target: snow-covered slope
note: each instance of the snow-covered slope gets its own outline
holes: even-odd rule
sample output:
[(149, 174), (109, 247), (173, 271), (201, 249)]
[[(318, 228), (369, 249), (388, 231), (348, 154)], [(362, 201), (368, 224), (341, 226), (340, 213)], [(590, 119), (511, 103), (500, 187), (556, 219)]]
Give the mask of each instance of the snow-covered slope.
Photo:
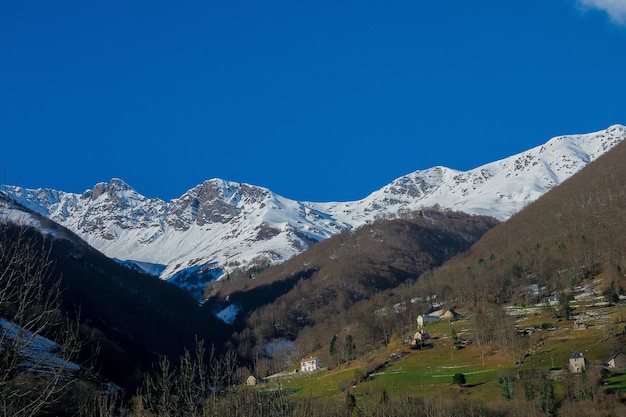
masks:
[(307, 248), (311, 244), (351, 226), (337, 223), (329, 216), (319, 213), (304, 204), (281, 197), (264, 188), (224, 181), (217, 179), (206, 181), (168, 203), (158, 199), (149, 199), (139, 194), (120, 179), (114, 179), (107, 183), (101, 183), (81, 195), (46, 189), (34, 190), (2, 185), (2, 190), (19, 203), (67, 227), (109, 257), (125, 260), (134, 260), (146, 264), (165, 265), (160, 277), (167, 278), (182, 271), (201, 268), (210, 264), (214, 270), (216, 261), (222, 268), (231, 269), (254, 262), (265, 264), (283, 260)]
[(205, 181), (171, 202), (143, 197), (120, 179), (98, 184), (81, 195), (46, 189), (26, 189), (13, 186), (2, 186), (0, 190), (20, 203), (67, 227), (109, 257), (163, 266), (162, 278), (174, 277), (178, 274), (205, 274), (213, 277), (253, 263), (264, 264), (280, 262), (304, 250), (311, 244), (344, 230), (348, 230), (379, 218), (434, 205), (474, 214), (485, 214), (504, 220), (594, 160), (626, 137), (626, 126), (616, 125), (602, 131), (589, 134), (556, 137), (543, 145), (517, 155), (467, 171), (458, 171), (443, 167), (435, 167), (406, 175), (359, 201), (335, 203), (317, 203), (293, 201), (273, 193), (265, 188), (216, 179)]
[(507, 219), (552, 188), (573, 175), (590, 162), (596, 159), (626, 137), (626, 126), (614, 125), (605, 130), (593, 133), (555, 137), (542, 145), (516, 155), (466, 171), (461, 171), (439, 166), (415, 172), (399, 178), (360, 201), (341, 203), (326, 203), (313, 205), (319, 210), (330, 214), (339, 221), (355, 226), (382, 216), (436, 205), (472, 214), (490, 215), (501, 220)]

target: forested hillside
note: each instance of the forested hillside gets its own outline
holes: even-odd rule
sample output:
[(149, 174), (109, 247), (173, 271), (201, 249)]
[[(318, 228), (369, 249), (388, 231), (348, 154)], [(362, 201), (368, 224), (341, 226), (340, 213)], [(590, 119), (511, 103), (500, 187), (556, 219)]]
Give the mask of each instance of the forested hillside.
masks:
[[(608, 279), (607, 286), (613, 280), (616, 293), (620, 293), (625, 286), (626, 260), (626, 224), (624, 217), (626, 206), (626, 164), (626, 143), (621, 143), (577, 174), (529, 206), (506, 222), (491, 230), (472, 248), (421, 279), (417, 286), (423, 291), (431, 292), (465, 305), (474, 306), (486, 302), (502, 303), (507, 302), (530, 303), (541, 297), (573, 287), (582, 279), (595, 276), (602, 271)], [(537, 284), (542, 293), (532, 297), (527, 289), (530, 284)]]
[[(413, 283), (423, 272), (441, 264), (454, 255), (465, 250), (498, 222), (493, 218), (435, 209), (425, 209), (415, 213), (407, 213), (402, 219), (380, 220), (351, 232), (344, 232), (317, 244), (307, 251), (277, 266), (270, 267), (254, 276), (232, 278), (211, 288), (214, 294), (209, 303), (219, 303), (228, 298), (228, 303), (236, 305), (250, 315), (237, 323), (234, 341), (243, 357), (263, 357), (264, 347), (269, 341), (285, 339), (296, 342), (301, 355), (319, 347), (334, 335), (342, 332), (347, 325), (354, 322), (353, 311), (360, 311), (359, 304), (390, 288)], [(362, 323), (373, 326), (354, 333), (353, 337), (360, 335), (356, 354), (378, 344), (380, 336), (373, 320)]]

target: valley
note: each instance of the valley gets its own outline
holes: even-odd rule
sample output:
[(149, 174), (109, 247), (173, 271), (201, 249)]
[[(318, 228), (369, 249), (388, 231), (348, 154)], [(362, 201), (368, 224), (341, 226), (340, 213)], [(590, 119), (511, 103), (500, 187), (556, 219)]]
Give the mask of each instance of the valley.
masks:
[[(626, 225), (622, 220), (626, 203), (626, 144), (620, 139), (625, 127), (615, 126), (604, 132), (576, 137), (596, 141), (592, 148), (603, 152), (581, 154), (572, 137), (560, 137), (544, 146), (555, 149), (564, 142), (578, 154), (538, 161), (549, 152), (543, 149), (497, 163), (498, 168), (510, 166), (508, 187), (525, 186), (523, 207), (504, 217), (487, 204), (479, 214), (441, 205), (423, 206), (418, 192), (452, 187), (400, 180), (384, 192), (386, 204), (361, 224), (347, 222), (356, 211), (295, 203), (250, 186), (210, 180), (173, 205), (180, 209), (158, 220), (162, 203), (144, 198), (121, 181), (100, 185), (82, 196), (3, 186), (2, 205), (5, 220), (0, 231), (0, 311), (3, 319), (65, 347), (63, 335), (77, 335), (66, 359), (86, 368), (56, 385), (35, 415), (117, 416), (248, 415), (363, 415), (599, 416), (625, 414), (626, 362), (609, 371), (603, 367), (613, 354), (625, 352)], [(8, 407), (22, 407), (49, 377), (29, 365), (20, 349), (10, 348), (15, 337), (4, 331), (1, 340), (5, 370), (0, 389)], [(152, 252), (142, 265), (109, 257), (89, 245), (103, 238), (110, 249), (119, 243)], [(247, 252), (254, 263), (204, 252), (225, 235), (236, 240), (230, 250), (226, 239), (219, 244), (233, 256)], [(551, 167), (553, 184), (541, 193), (534, 181), (537, 166)], [(165, 271), (158, 251), (168, 258), (179, 286), (145, 271)], [(301, 359), (318, 357), (323, 369), (311, 373), (299, 371)], [(17, 277), (55, 291), (24, 293), (30, 287), (4, 277)], [(286, 237), (291, 254), (267, 248)], [(475, 186), (499, 176), (476, 170)], [(93, 373), (122, 390), (102, 390)], [(570, 359), (578, 359), (586, 371), (571, 372)], [(432, 169), (427, 178), (447, 177), (446, 169)], [(484, 195), (476, 190), (474, 204), (467, 200), (460, 206), (480, 205)], [(169, 243), (151, 248), (147, 234)], [(48, 312), (46, 323), (30, 320), (42, 311)], [(452, 309), (461, 314), (451, 320), (441, 318)], [(23, 299), (32, 299), (27, 309), (21, 308)], [(467, 184), (455, 173), (455, 184)], [(398, 203), (417, 198), (415, 205)], [(257, 385), (246, 385), (252, 376)]]

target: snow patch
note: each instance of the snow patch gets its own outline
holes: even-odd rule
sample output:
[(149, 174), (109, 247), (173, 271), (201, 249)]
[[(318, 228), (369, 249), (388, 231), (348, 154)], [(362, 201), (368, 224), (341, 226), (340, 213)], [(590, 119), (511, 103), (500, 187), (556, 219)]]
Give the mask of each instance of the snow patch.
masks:
[[(80, 369), (80, 366), (72, 362), (64, 360), (55, 354), (61, 347), (56, 343), (44, 337), (22, 329), (19, 325), (0, 318), (0, 340), (15, 339), (19, 339), (19, 343), (22, 347), (20, 354), (24, 357), (24, 361), (19, 365), (27, 367), (37, 372), (52, 373), (61, 369), (63, 370), (76, 371)], [(4, 349), (0, 346), (0, 352)]]
[(238, 313), (240, 312), (240, 308), (235, 304), (231, 304), (216, 314), (216, 318), (217, 317), (223, 321), (228, 324), (233, 324), (236, 318)]

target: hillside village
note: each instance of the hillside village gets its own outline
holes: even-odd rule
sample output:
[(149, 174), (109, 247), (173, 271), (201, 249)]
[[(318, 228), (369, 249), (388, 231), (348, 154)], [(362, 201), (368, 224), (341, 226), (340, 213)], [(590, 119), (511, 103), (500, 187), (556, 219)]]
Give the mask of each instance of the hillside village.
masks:
[[(557, 388), (552, 401), (562, 401), (568, 395), (600, 396), (613, 392), (626, 392), (626, 306), (623, 295), (614, 301), (609, 300), (605, 279), (600, 276), (567, 290), (557, 297), (547, 296), (530, 306), (508, 305), (502, 308), (525, 343), (515, 345), (513, 341), (506, 348), (498, 348), (493, 345), (482, 345), (476, 335), (476, 328), (480, 325), (471, 314), (462, 314), (463, 307), (436, 310), (415, 319), (415, 328), (405, 337), (398, 334), (388, 346), (351, 362), (329, 369), (321, 364), (320, 355), (303, 358), (297, 371), (274, 376), (266, 381), (270, 385), (277, 384), (300, 395), (312, 395), (316, 397), (337, 397), (349, 392), (365, 409), (373, 407), (370, 398), (375, 393), (377, 399), (383, 391), (396, 395), (454, 391), (470, 397), (490, 398), (495, 401), (521, 401), (529, 396), (527, 376), (553, 382)], [(464, 381), (460, 387), (453, 381), (460, 373)]]

